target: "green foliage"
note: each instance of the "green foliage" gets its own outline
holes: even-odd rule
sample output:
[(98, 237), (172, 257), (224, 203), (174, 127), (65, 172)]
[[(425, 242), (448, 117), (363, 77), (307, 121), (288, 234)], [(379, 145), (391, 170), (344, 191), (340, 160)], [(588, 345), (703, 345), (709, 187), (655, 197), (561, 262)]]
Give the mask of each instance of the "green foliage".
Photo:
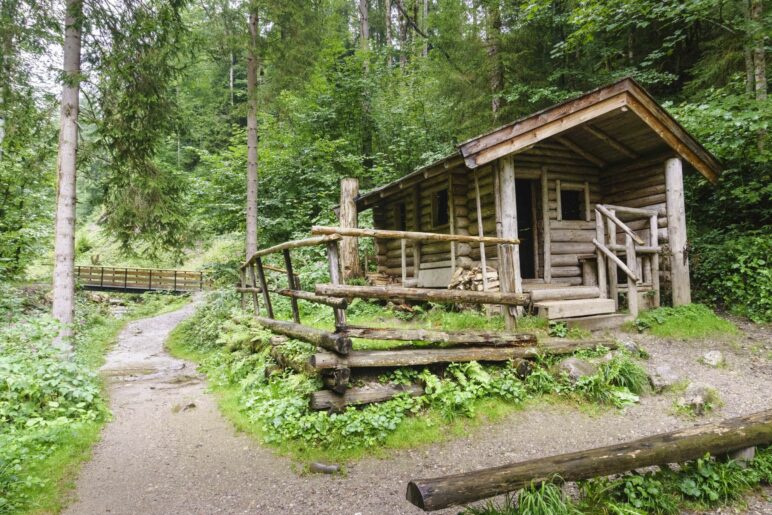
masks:
[(563, 338), (567, 336), (569, 331), (566, 323), (558, 321), (549, 321), (549, 335), (554, 337)]
[(707, 307), (699, 304), (691, 304), (686, 306), (672, 307), (664, 307), (644, 312), (635, 320), (635, 326), (639, 332), (648, 331), (657, 336), (668, 338), (690, 339), (724, 335), (737, 333), (736, 327), (730, 322), (719, 317)]

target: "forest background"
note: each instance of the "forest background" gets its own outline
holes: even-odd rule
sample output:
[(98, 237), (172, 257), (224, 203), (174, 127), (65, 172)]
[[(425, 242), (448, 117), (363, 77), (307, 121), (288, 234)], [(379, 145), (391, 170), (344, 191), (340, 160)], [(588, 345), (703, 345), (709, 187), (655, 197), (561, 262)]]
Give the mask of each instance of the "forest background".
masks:
[[(726, 167), (716, 187), (696, 173), (686, 173), (687, 209), (695, 298), (762, 322), (772, 320), (771, 217), (770, 123), (772, 110), (767, 94), (766, 65), (771, 17), (761, 0), (292, 0), (210, 0), (188, 1), (134, 0), (117, 3), (90, 0), (83, 2), (83, 35), (76, 260), (95, 259), (96, 236), (114, 242), (115, 253), (98, 255), (101, 264), (177, 265), (218, 244), (234, 266), (244, 253), (247, 152), (247, 58), (251, 48), (257, 65), (258, 175), (258, 238), (261, 247), (306, 234), (312, 223), (333, 223), (340, 177), (357, 177), (365, 190), (395, 179), (450, 152), (460, 141), (623, 76), (632, 76), (651, 92)], [(0, 0), (0, 282), (24, 280), (35, 267), (52, 262), (63, 11), (62, 2), (47, 0)], [(250, 14), (256, 30), (250, 38)]]

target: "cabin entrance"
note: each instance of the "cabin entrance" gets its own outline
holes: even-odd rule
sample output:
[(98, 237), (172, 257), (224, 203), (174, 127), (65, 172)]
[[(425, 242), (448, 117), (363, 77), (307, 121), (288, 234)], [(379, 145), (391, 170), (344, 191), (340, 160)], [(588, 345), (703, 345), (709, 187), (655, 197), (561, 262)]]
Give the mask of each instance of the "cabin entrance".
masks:
[(537, 199), (541, 198), (539, 181), (528, 179), (516, 179), (516, 202), (519, 245), (520, 271), (522, 279), (535, 279), (539, 277), (538, 255), (539, 247), (537, 217)]

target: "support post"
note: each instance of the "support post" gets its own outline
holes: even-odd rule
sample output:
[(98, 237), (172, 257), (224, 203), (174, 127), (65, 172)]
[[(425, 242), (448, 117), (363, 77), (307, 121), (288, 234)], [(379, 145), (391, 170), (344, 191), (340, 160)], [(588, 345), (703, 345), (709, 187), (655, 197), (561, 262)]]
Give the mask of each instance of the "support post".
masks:
[[(618, 265), (611, 259), (607, 260), (608, 266), (608, 272), (609, 290), (610, 298), (614, 300), (615, 307), (615, 311), (618, 310), (619, 297), (618, 296)], [(607, 232), (608, 244), (616, 245), (617, 241), (616, 226), (611, 219), (607, 219)], [(609, 210), (613, 215), (614, 211)]]
[(259, 315), (260, 313), (258, 296), (257, 287), (257, 279), (255, 271), (255, 266), (254, 262), (248, 265), (252, 289), (253, 287), (252, 294), (253, 306), (256, 314)]
[[(327, 243), (328, 257), (330, 280), (333, 285), (338, 285), (342, 284), (340, 266), (340, 259), (337, 241), (331, 241)], [(333, 308), (334, 312), (336, 329), (338, 331), (345, 329), (346, 323), (346, 313), (344, 309), (337, 308)]]
[(274, 314), (272, 309), (272, 305), (269, 292), (261, 257), (258, 257), (255, 261), (255, 268), (257, 272), (257, 276), (259, 283), (259, 285), (262, 290), (263, 300), (265, 304), (267, 316), (272, 319), (274, 318)]
[(551, 240), (549, 208), (548, 171), (547, 167), (542, 167), (541, 174), (541, 191), (543, 232), (544, 266), (543, 276), (545, 283), (551, 283)]
[[(448, 178), (448, 199), (449, 221), (449, 232), (451, 235), (455, 235), (455, 205), (454, 200), (453, 177), (451, 173)], [(451, 267), (451, 273), (454, 273), (456, 269), (456, 242), (451, 240), (450, 245)]]
[[(290, 253), (290, 249), (284, 249), (283, 254), (288, 281), (288, 286), (290, 290), (297, 290), (299, 287), (295, 280), (296, 278), (293, 271)], [(294, 322), (300, 324), (300, 317), (297, 298), (293, 297), (290, 297), (291, 306)]]
[(405, 286), (407, 279), (407, 268), (406, 245), (406, 241), (403, 237), (400, 241), (401, 255), (401, 273), (402, 285)]
[[(415, 231), (421, 231), (421, 194), (420, 183), (414, 187), (413, 196), (413, 225)], [(419, 240), (412, 240), (413, 258), (413, 278), (417, 286), (420, 286), (419, 281), (421, 254), (421, 248), (422, 242)]]
[(666, 198), (666, 204), (668, 228), (668, 239), (671, 253), (670, 260), (672, 297), (673, 305), (677, 306), (691, 303), (691, 297), (689, 271), (684, 195), (682, 171), (682, 161), (678, 158), (671, 158), (666, 161), (665, 166)]
[[(345, 178), (341, 180), (340, 189), (340, 204), (339, 219), (340, 227), (347, 228), (358, 228), (358, 216), (356, 203), (356, 199), (359, 193), (359, 183), (357, 178)], [(358, 238), (354, 237), (344, 237), (341, 241), (340, 250), (343, 278), (344, 281), (352, 278), (362, 277), (362, 272), (359, 260), (358, 249)]]
[[(484, 229), (483, 225), (481, 203), (481, 198), (479, 184), (478, 171), (476, 168), (474, 172), (475, 194), (478, 232), (478, 236), (483, 236)], [(487, 262), (485, 248), (485, 244), (481, 241), (479, 244), (481, 266), (483, 273), (483, 291), (488, 291), (487, 266)]]
[[(499, 169), (499, 189), (498, 193), (501, 209), (501, 237), (518, 239), (514, 161), (512, 156), (501, 158)], [(519, 246), (506, 244), (499, 247), (499, 274), (501, 291), (507, 293), (521, 293), (522, 289), (519, 265)], [(511, 330), (516, 327), (516, 308), (504, 307), (506, 329)]]

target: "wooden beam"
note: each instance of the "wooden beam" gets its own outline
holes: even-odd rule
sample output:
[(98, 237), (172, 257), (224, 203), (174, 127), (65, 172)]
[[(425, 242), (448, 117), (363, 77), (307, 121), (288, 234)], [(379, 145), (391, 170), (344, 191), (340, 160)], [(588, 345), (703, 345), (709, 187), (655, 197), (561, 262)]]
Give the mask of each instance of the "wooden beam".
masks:
[(600, 251), (620, 268), (630, 277), (635, 281), (639, 281), (640, 279), (635, 272), (630, 269), (625, 263), (610, 250), (604, 245), (600, 244), (597, 240), (593, 238), (593, 242), (598, 250), (602, 250)]
[[(299, 286), (296, 282), (295, 276), (293, 272), (290, 251), (286, 248), (283, 252), (283, 255), (287, 272), (288, 285), (290, 290), (299, 290)], [(299, 324), (301, 322), (298, 305), (297, 298), (293, 296), (290, 296), (291, 307), (294, 322)]]
[(374, 328), (358, 326), (347, 326), (344, 333), (350, 337), (381, 340), (416, 341), (462, 346), (474, 345), (485, 346), (522, 346), (536, 343), (536, 338), (533, 334), (517, 333), (509, 333), (498, 331), (470, 330), (458, 331), (447, 331), (424, 329), (400, 328)]
[[(338, 244), (337, 241), (329, 241), (327, 244), (328, 268), (329, 270), (330, 280), (333, 285), (340, 285), (342, 282)], [(346, 310), (339, 308), (333, 308), (333, 309), (335, 319), (336, 331), (346, 326)]]
[[(342, 178), (340, 184), (340, 198), (339, 221), (340, 226), (346, 228), (354, 228), (358, 227), (358, 217), (357, 208), (355, 200), (359, 193), (359, 182), (357, 178)], [(346, 281), (351, 278), (357, 278), (363, 276), (359, 260), (358, 239), (355, 237), (343, 237), (340, 243), (340, 254), (343, 280)]]
[[(499, 188), (498, 193), (501, 209), (501, 237), (518, 241), (518, 230), (514, 160), (510, 155), (500, 160), (499, 171)], [(498, 249), (499, 272), (500, 287), (503, 294), (522, 293), (519, 260), (519, 248), (513, 245), (500, 245)], [(504, 310), (506, 329), (511, 330), (516, 327), (516, 313), (505, 306)]]
[(424, 388), (419, 385), (398, 385), (376, 384), (378, 383), (361, 387), (348, 389), (341, 395), (328, 390), (324, 390), (313, 392), (310, 397), (310, 406), (312, 410), (329, 410), (337, 412), (343, 411), (347, 406), (368, 404), (385, 401), (406, 393), (411, 396), (419, 396), (424, 394)]
[(241, 268), (245, 268), (255, 261), (259, 257), (274, 253), (280, 252), (286, 249), (292, 249), (304, 247), (320, 245), (332, 241), (340, 240), (342, 236), (335, 234), (290, 241), (264, 249), (260, 250), (251, 256), (248, 261), (243, 264)]
[(583, 149), (578, 145), (565, 136), (558, 136), (554, 138), (564, 146), (576, 154), (585, 159), (600, 167), (604, 167), (608, 164), (604, 160)]
[(682, 463), (700, 458), (707, 453), (718, 456), (745, 448), (772, 443), (772, 408), (764, 411), (711, 424), (680, 429), (614, 445), (553, 456), (431, 479), (412, 480), (407, 486), (407, 500), (425, 511), (431, 511), (471, 502), (518, 490), (531, 484), (543, 482), (558, 476), (562, 481), (576, 481), (622, 473), (631, 470), (672, 463)]
[(348, 302), (346, 299), (330, 297), (319, 296), (314, 293), (301, 290), (287, 289), (282, 289), (274, 292), (279, 295), (296, 299), (299, 299), (314, 303), (326, 305), (338, 309), (346, 309), (348, 306)]
[(625, 233), (630, 236), (639, 245), (644, 245), (645, 243), (640, 237), (625, 224), (620, 220), (616, 217), (614, 213), (602, 205), (597, 203), (596, 208), (596, 217), (598, 211), (604, 215)]
[(605, 143), (613, 148), (620, 153), (631, 159), (637, 159), (639, 156), (627, 147), (616, 140), (599, 129), (589, 124), (581, 125), (582, 130), (605, 142)]
[(336, 333), (332, 333), (315, 328), (291, 322), (262, 317), (256, 317), (257, 321), (266, 328), (275, 333), (308, 342), (328, 350), (344, 355), (350, 352), (352, 347), (351, 339), (344, 334)]
[(544, 269), (543, 276), (545, 283), (551, 283), (551, 223), (549, 213), (549, 194), (548, 167), (542, 167), (540, 180), (541, 188), (542, 215), (544, 248)]
[[(566, 341), (552, 344), (524, 347), (471, 347), (391, 350), (373, 351), (351, 351), (345, 356), (339, 356), (333, 353), (321, 352), (310, 357), (310, 365), (317, 369), (329, 369), (341, 366), (352, 368), (370, 368), (429, 365), (427, 364), (478, 361), (505, 361), (516, 358), (525, 359), (533, 359), (542, 355), (561, 355), (573, 353), (578, 350), (598, 347), (599, 342)], [(610, 341), (601, 343), (608, 348), (616, 348), (616, 343)]]
[(315, 290), (317, 295), (346, 298), (371, 298), (384, 300), (399, 299), (445, 303), (496, 304), (512, 306), (523, 306), (529, 302), (529, 295), (521, 293), (491, 292), (482, 292), (462, 290), (449, 290), (425, 288), (411, 288), (391, 286), (361, 286), (326, 284), (317, 284)]
[(344, 228), (321, 226), (313, 226), (311, 232), (315, 234), (346, 236), (355, 236), (376, 238), (383, 239), (397, 239), (420, 240), (449, 242), (453, 241), (458, 242), (476, 243), (481, 242), (487, 244), (519, 244), (519, 240), (510, 238), (487, 237), (483, 237), (468, 235), (456, 235), (437, 233), (373, 229), (357, 228)]

